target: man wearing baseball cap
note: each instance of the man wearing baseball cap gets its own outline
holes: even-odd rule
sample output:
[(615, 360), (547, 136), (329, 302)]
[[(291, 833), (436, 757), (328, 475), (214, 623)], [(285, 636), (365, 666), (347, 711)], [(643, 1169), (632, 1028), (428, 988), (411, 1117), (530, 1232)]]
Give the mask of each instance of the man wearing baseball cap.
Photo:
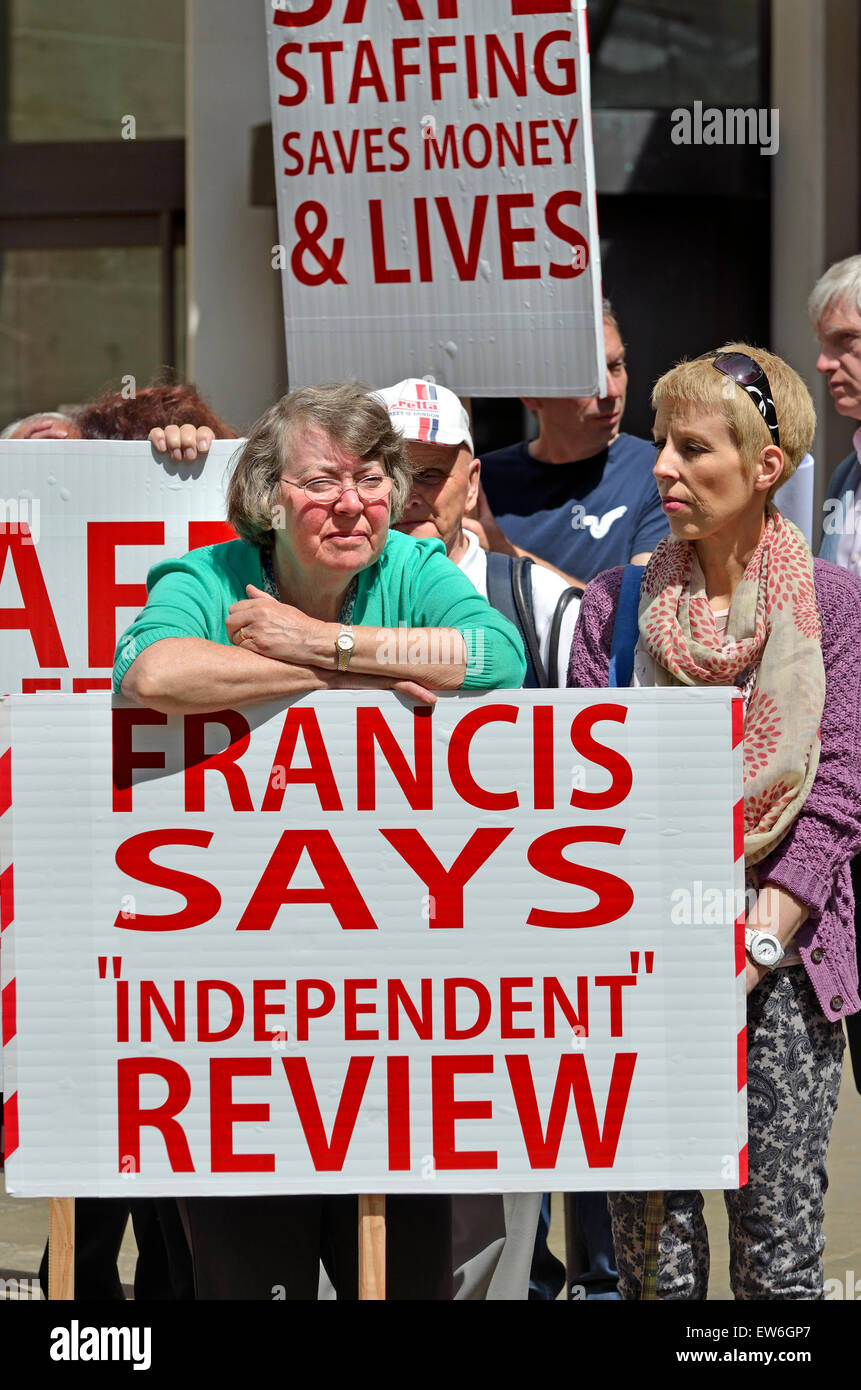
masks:
[[(386, 407), (394, 425), (402, 432), (413, 473), (413, 488), (403, 514), (395, 526), (405, 534), (443, 540), (449, 558), (461, 568), (482, 595), (514, 620), (513, 613), (496, 598), (510, 591), (513, 559), (497, 554), (489, 556), (479, 545), (477, 535), (464, 527), (464, 517), (477, 501), (481, 464), (474, 456), (469, 416), (454, 392), (425, 379), (409, 378), (374, 394)], [(541, 1193), (460, 1195), (452, 1196), (453, 1242), (456, 1300), (526, 1300), (541, 1202)], [(565, 686), (568, 659), (579, 603), (560, 574), (537, 563), (527, 565), (528, 591), (541, 660), (551, 686)], [(565, 605), (555, 661), (549, 651), (553, 615), (563, 595), (570, 601)]]
[[(375, 393), (406, 440), (406, 452), (414, 470), (411, 496), (395, 528), (409, 535), (443, 540), (449, 558), (464, 571), (482, 595), (509, 617), (513, 616), (505, 600), (511, 587), (511, 558), (482, 551), (476, 534), (463, 525), (465, 516), (474, 506), (479, 494), (481, 464), (474, 456), (469, 418), (459, 398), (451, 390), (425, 379), (409, 378)], [(569, 585), (556, 571), (537, 563), (527, 566), (526, 601), (530, 601), (541, 662), (547, 674), (547, 685), (564, 687), (571, 641), (579, 604), (575, 596), (564, 609), (554, 661), (549, 650), (554, 613), (562, 595), (569, 597)], [(543, 683), (528, 678), (527, 684)], [(555, 669), (547, 670), (549, 658)]]

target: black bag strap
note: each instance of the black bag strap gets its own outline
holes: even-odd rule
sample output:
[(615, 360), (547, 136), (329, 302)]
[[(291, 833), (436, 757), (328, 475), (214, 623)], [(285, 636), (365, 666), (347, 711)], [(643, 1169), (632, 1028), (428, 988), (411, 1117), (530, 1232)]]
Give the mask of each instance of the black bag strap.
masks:
[(526, 654), (527, 670), (523, 684), (524, 688), (547, 688), (549, 683), (540, 654), (538, 637), (535, 625), (530, 573), (532, 561), (525, 557), (511, 557), (495, 552), (487, 552), (487, 584), (488, 602), (515, 625), (522, 637)]
[(556, 677), (558, 670), (558, 655), (562, 624), (569, 605), (576, 598), (581, 599), (586, 589), (579, 586), (570, 586), (561, 593), (556, 605), (551, 623), (547, 664), (548, 674), (551, 678)]

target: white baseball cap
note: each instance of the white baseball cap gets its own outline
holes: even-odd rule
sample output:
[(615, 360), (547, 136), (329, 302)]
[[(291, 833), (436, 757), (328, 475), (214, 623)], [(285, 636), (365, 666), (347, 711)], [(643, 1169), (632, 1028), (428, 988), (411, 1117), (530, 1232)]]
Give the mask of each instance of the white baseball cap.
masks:
[(407, 440), (452, 445), (466, 443), (472, 453), (473, 445), (468, 414), (456, 394), (447, 388), (419, 378), (407, 378), (393, 386), (372, 393), (386, 408), (394, 425)]

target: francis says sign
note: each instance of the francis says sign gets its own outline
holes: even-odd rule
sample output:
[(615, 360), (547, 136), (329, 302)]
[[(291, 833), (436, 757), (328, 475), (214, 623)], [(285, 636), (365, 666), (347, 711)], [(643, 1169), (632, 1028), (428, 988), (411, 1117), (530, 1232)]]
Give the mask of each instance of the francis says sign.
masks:
[[(442, 698), (431, 712), (388, 694), (337, 692), (269, 706), (174, 718), (95, 695), (15, 697), (2, 707), (12, 749), (11, 812), (0, 818), (4, 866), (15, 872), (3, 942), (8, 1190), (19, 1195), (418, 1191), (434, 1180), (452, 1191), (738, 1186), (745, 1120), (737, 1041), (745, 1016), (733, 896), (743, 886), (736, 807), (741, 794), (731, 689), (702, 691), (514, 692)], [(679, 925), (679, 894), (728, 902), (727, 913)]]
[(384, 6), (359, 0), (318, 0), (304, 6), (266, 3), (280, 239), (272, 264), (282, 270), (290, 379), (295, 386), (341, 376), (386, 385), (407, 375), (425, 375), (468, 395), (593, 395), (604, 377), (599, 255), (589, 99), (588, 51), (584, 0), (397, 0)]

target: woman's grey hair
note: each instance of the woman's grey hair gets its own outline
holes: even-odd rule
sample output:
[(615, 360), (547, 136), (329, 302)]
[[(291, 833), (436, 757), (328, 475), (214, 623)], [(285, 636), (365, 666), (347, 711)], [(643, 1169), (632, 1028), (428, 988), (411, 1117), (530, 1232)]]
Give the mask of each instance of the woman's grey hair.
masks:
[(342, 449), (363, 459), (379, 459), (392, 482), (391, 522), (399, 520), (410, 494), (411, 472), (400, 433), (393, 426), (385, 406), (368, 394), (370, 387), (357, 383), (301, 387), (278, 400), (254, 425), (235, 462), (227, 491), (228, 520), (243, 540), (262, 548), (272, 548), (274, 541), (274, 523), (281, 500), (280, 478), (297, 450), (304, 428), (319, 427)]
[(0, 440), (8, 440), (13, 438), (16, 433), (23, 425), (27, 425), (43, 419), (57, 420), (67, 424), (74, 423), (68, 415), (59, 412), (49, 411), (41, 411), (12, 422), (0, 432)]
[(861, 255), (854, 255), (832, 264), (816, 283), (808, 299), (808, 314), (814, 330), (818, 329), (819, 323), (829, 307), (842, 301), (857, 313), (861, 315)]

